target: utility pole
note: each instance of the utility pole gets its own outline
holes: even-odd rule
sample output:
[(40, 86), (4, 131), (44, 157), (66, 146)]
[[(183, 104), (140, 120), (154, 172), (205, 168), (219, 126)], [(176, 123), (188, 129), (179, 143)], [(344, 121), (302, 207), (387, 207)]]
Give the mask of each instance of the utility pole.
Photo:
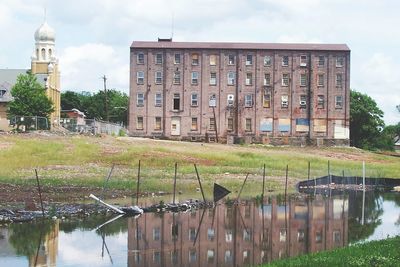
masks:
[(108, 101), (107, 90), (106, 83), (107, 79), (105, 75), (102, 76), (104, 77), (100, 77), (103, 79), (104, 85), (105, 101), (105, 106), (106, 120), (108, 123), (109, 119), (108, 105)]

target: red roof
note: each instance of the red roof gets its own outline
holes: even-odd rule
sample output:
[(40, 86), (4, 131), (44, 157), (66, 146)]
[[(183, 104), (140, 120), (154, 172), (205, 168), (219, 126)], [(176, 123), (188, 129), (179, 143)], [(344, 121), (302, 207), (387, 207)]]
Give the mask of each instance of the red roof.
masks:
[(313, 51), (317, 50), (332, 51), (350, 51), (349, 47), (345, 44), (327, 44), (285, 43), (244, 43), (222, 42), (177, 42), (163, 41), (159, 42), (153, 41), (133, 41), (131, 47), (132, 48), (152, 48), (175, 49), (235, 49), (256, 50), (260, 49), (267, 50), (306, 50)]

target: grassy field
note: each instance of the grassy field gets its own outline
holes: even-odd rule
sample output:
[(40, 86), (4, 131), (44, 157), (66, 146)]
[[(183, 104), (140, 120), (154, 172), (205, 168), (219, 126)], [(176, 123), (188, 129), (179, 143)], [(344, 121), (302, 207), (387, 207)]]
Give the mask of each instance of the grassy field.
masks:
[(400, 157), (377, 154), (353, 148), (309, 148), (273, 147), (258, 145), (229, 146), (220, 144), (209, 144), (166, 141), (124, 137), (111, 137), (59, 136), (45, 133), (14, 135), (0, 135), (0, 182), (23, 183), (34, 183), (34, 168), (38, 168), (43, 183), (50, 185), (66, 185), (101, 186), (112, 165), (116, 164), (109, 186), (116, 188), (134, 188), (138, 169), (138, 161), (141, 160), (141, 189), (151, 191), (171, 191), (174, 172), (174, 163), (178, 163), (178, 178), (177, 189), (183, 191), (197, 187), (197, 182), (193, 164), (197, 165), (206, 190), (210, 190), (214, 181), (238, 190), (247, 173), (250, 177), (244, 191), (254, 192), (254, 187), (262, 184), (262, 165), (266, 164), (267, 187), (272, 190), (281, 190), (284, 182), (286, 164), (289, 166), (289, 184), (292, 190), (297, 182), (307, 178), (307, 165), (311, 161), (311, 178), (327, 175), (327, 166), (329, 160), (332, 174), (341, 175), (344, 169), (346, 175), (361, 175), (362, 160), (366, 162), (368, 177), (400, 178)]
[(331, 251), (326, 251), (314, 254), (306, 255), (294, 258), (277, 261), (270, 264), (262, 265), (263, 266), (306, 266), (310, 267), (315, 266), (371, 266), (400, 266), (400, 236), (383, 240), (370, 242), (366, 243), (338, 249)]

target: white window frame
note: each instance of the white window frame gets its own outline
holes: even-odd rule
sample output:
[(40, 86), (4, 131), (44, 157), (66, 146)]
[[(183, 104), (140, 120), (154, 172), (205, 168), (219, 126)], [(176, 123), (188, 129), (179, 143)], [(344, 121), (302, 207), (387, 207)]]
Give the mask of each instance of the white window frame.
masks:
[[(251, 132), (252, 130), (252, 119), (250, 118), (245, 118), (245, 131), (247, 132)], [(248, 123), (249, 121), (249, 125)]]
[(163, 64), (163, 54), (161, 53), (156, 53), (155, 64), (159, 65)]
[[(343, 96), (341, 95), (337, 95), (339, 96), (335, 96), (335, 108), (338, 109), (342, 109), (343, 107)], [(340, 98), (340, 102), (339, 100)]]
[(162, 93), (159, 93), (159, 92), (155, 94), (155, 107), (161, 107), (162, 105)]
[(320, 55), (319, 57), (318, 55), (318, 66), (321, 67), (325, 66), (325, 56)]
[(198, 105), (198, 94), (196, 93), (192, 93), (191, 96), (191, 106), (193, 107), (197, 107)]
[(199, 81), (198, 82), (199, 78), (199, 72), (195, 71), (191, 72), (191, 84), (194, 85), (198, 85)]
[(230, 106), (234, 106), (234, 95), (232, 94), (228, 94), (227, 97), (227, 105)]
[(216, 94), (211, 94), (209, 97), (209, 107), (216, 107), (217, 105), (217, 101)]
[(269, 73), (264, 73), (264, 86), (270, 86), (271, 84), (271, 74)]
[(300, 55), (300, 66), (302, 67), (306, 67), (307, 65), (307, 55)]
[[(162, 131), (162, 118), (158, 116), (156, 117), (155, 118), (155, 125), (154, 130), (160, 131), (161, 129)], [(157, 121), (159, 119), (159, 126), (158, 128)]]
[[(143, 52), (139, 52), (137, 55), (137, 63), (138, 65), (142, 65), (145, 63), (144, 60), (145, 62), (144, 57), (144, 53)], [(140, 55), (141, 56), (143, 57), (141, 61), (140, 59)]]
[(137, 107), (143, 107), (144, 105), (144, 99), (145, 101), (144, 93), (137, 93)]
[(137, 71), (137, 84), (144, 84), (145, 74), (144, 76), (144, 71)]
[[(175, 53), (174, 56), (174, 64), (180, 64), (181, 62), (181, 54), (179, 53)], [(178, 62), (177, 59), (177, 58), (179, 58)]]
[(320, 109), (324, 109), (325, 107), (325, 96), (323, 95), (318, 95), (317, 98), (317, 108)]
[(288, 73), (283, 73), (282, 75), (282, 79), (281, 83), (283, 87), (285, 87), (289, 86), (290, 82), (290, 77)]
[[(144, 128), (144, 117), (142, 116), (137, 116), (136, 119), (136, 129), (139, 130), (143, 130)], [(139, 125), (139, 119), (141, 119), (141, 123)]]
[(173, 84), (181, 84), (181, 72), (179, 71), (175, 71), (173, 77)]
[(250, 86), (254, 83), (252, 83), (253, 77), (253, 73), (251, 72), (247, 72), (246, 74), (245, 85)]
[[(343, 87), (343, 74), (341, 73), (337, 73), (336, 76), (336, 87), (341, 88)], [(340, 80), (339, 78), (340, 76)]]
[(246, 56), (246, 60), (245, 64), (246, 66), (250, 66), (253, 65), (253, 55), (251, 54), (247, 54)]
[(307, 95), (300, 95), (299, 99), (300, 107), (301, 108), (306, 108), (307, 106)]
[[(198, 129), (198, 118), (196, 117), (192, 117), (191, 120), (191, 131), (197, 131)], [(195, 126), (195, 127), (192, 126), (196, 125)], [(195, 125), (194, 123), (195, 121)]]
[[(215, 72), (210, 72), (210, 79), (209, 84), (214, 86), (217, 85), (217, 73)], [(215, 75), (215, 77), (212, 76)]]
[(156, 71), (155, 74), (155, 84), (162, 84), (163, 82), (163, 75), (162, 71)]
[(236, 81), (236, 73), (233, 71), (229, 71), (227, 75), (228, 83), (226, 84), (231, 85), (235, 85)]
[(281, 108), (286, 108), (284, 109), (288, 108), (289, 104), (288, 97), (288, 95), (282, 95), (281, 98)]
[(253, 105), (253, 94), (246, 94), (245, 97), (245, 107), (252, 107)]

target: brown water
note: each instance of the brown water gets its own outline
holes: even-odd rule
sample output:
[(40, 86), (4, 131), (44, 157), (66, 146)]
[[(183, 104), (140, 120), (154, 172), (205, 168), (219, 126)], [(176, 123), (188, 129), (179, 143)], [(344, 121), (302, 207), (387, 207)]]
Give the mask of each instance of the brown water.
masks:
[(184, 213), (144, 214), (138, 218), (120, 218), (96, 231), (94, 229), (111, 218), (93, 216), (84, 220), (60, 220), (43, 223), (12, 224), (8, 226), (0, 226), (0, 266), (35, 266), (57, 266), (222, 266), (247, 266), (308, 253), (346, 246), (352, 243), (384, 238), (400, 234), (400, 193), (377, 194), (373, 193), (352, 192), (331, 197), (300, 195), (292, 195), (286, 202), (283, 196), (266, 197), (262, 205), (260, 200), (242, 201), (240, 205), (220, 204), (217, 208)]

